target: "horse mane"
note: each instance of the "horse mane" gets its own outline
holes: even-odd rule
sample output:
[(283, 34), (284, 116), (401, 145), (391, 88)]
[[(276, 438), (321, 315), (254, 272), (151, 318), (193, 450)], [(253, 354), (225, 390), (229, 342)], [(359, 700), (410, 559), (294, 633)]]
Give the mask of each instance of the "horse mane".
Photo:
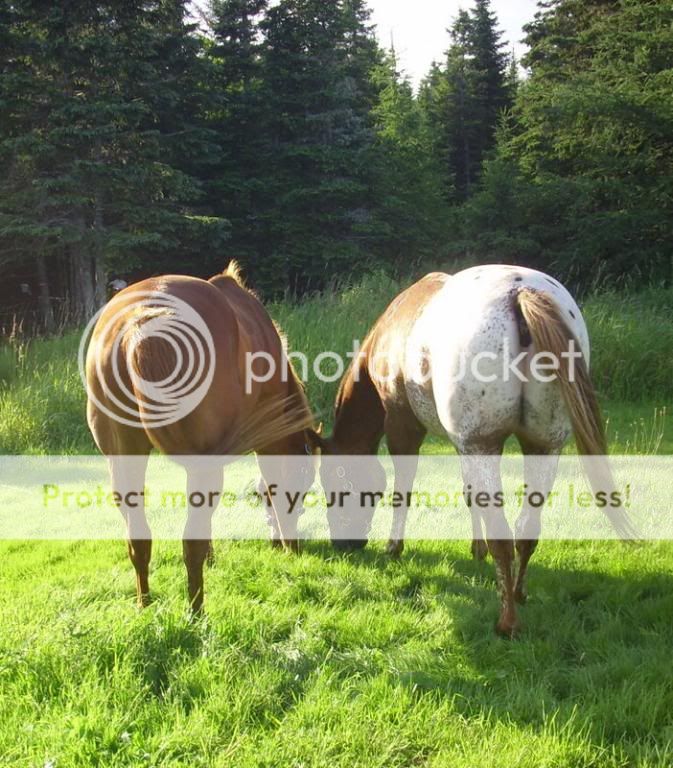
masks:
[(227, 266), (221, 275), (233, 279), (241, 288), (248, 289), (243, 273), (242, 267), (240, 265), (235, 259), (232, 259)]
[(376, 452), (378, 445), (379, 437), (383, 432), (383, 425), (385, 413), (381, 399), (369, 372), (367, 357), (368, 346), (375, 329), (372, 329), (363, 344), (359, 355), (353, 359), (340, 384), (335, 402), (333, 430), (331, 439), (338, 450), (345, 453)]
[[(315, 426), (315, 419), (310, 407), (303, 382), (299, 378), (288, 354), (287, 338), (278, 322), (269, 317), (279, 338), (288, 371), (288, 384), (290, 391), (287, 397), (274, 399), (258, 407), (254, 416), (239, 424), (227, 438), (226, 442), (218, 445), (215, 452), (223, 454), (243, 454), (255, 449), (278, 441), (295, 433)], [(247, 285), (240, 264), (233, 258), (222, 273), (208, 281), (216, 285), (224, 278), (231, 280), (261, 306), (262, 312), (267, 313), (257, 293)]]
[(260, 297), (256, 291), (248, 285), (243, 272), (243, 268), (236, 259), (231, 259), (224, 271), (210, 278), (209, 282), (217, 285), (218, 281), (225, 279), (231, 280), (237, 287), (249, 294), (254, 298), (262, 303)]
[[(304, 382), (300, 379), (288, 354), (288, 342), (287, 337), (279, 323), (275, 319), (271, 319), (280, 340), (283, 352), (289, 373), (290, 383), (294, 385), (295, 391), (293, 394), (297, 405), (304, 408), (307, 414), (312, 415), (312, 411), (306, 393)], [(311, 427), (315, 426), (312, 422)]]

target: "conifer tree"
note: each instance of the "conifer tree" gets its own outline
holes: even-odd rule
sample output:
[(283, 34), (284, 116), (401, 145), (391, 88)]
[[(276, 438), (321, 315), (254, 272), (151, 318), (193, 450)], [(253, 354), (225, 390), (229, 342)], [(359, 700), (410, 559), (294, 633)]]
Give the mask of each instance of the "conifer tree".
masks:
[[(532, 263), (572, 276), (585, 288), (603, 276), (648, 280), (670, 280), (673, 273), (671, 220), (673, 193), (670, 63), (673, 57), (673, 8), (663, 0), (645, 3), (629, 0), (554, 0), (542, 3), (535, 21), (527, 27), (529, 52), (524, 61), (530, 70), (529, 78), (520, 86), (510, 125), (501, 135), (496, 159), (487, 167), (483, 191), (467, 212), (467, 237), (481, 237), (484, 251), (504, 242)], [(499, 213), (506, 211), (502, 219), (492, 217), (494, 200), (499, 200)]]
[(407, 270), (411, 265), (436, 254), (444, 233), (445, 203), (442, 187), (442, 177), (438, 170), (435, 153), (437, 149), (433, 141), (433, 133), (424, 119), (422, 109), (414, 94), (409, 80), (399, 72), (395, 52), (393, 48), (375, 72), (374, 81), (379, 92), (377, 103), (372, 111), (376, 136), (376, 222), (381, 260)]
[(370, 154), (374, 138), (368, 119), (371, 107), (370, 72), (379, 53), (366, 24), (368, 13), (363, 3), (353, 1), (325, 3), (320, 0), (284, 0), (270, 8), (262, 25), (265, 37), (263, 54), (264, 93), (269, 113), (268, 138), (264, 159), (269, 181), (267, 185), (268, 206), (263, 219), (267, 237), (260, 267), (264, 272), (259, 282), (282, 282), (294, 291), (323, 284), (326, 274), (362, 269), (368, 236), (366, 227), (372, 216)]
[(199, 195), (198, 184), (188, 169), (195, 155), (203, 153), (207, 139), (194, 113), (198, 75), (198, 43), (184, 23), (184, 9), (181, 0), (157, 0), (139, 5), (119, 2), (68, 2), (50, 6), (33, 0), (18, 0), (7, 7), (6, 44), (1, 51), (0, 98), (13, 104), (0, 125), (0, 236), (3, 246), (18, 259), (32, 258), (35, 253), (47, 261), (46, 271), (66, 281), (73, 316), (88, 316), (105, 298), (107, 269), (124, 270), (139, 264), (141, 254), (146, 263), (171, 251), (189, 252), (191, 239), (201, 240), (202, 226), (219, 224), (190, 207)]
[[(496, 129), (502, 113), (510, 105), (511, 91), (507, 84), (508, 57), (504, 52), (497, 20), (490, 7), (490, 0), (478, 0), (471, 12), (460, 11), (451, 28), (451, 44), (442, 70), (434, 69), (422, 88), (422, 103), (433, 111), (427, 117), (437, 133), (436, 144), (445, 163), (445, 188), (453, 191), (454, 199), (465, 200), (476, 188), (483, 161), (494, 146)], [(435, 104), (444, 99), (444, 107), (438, 110)]]
[(230, 223), (230, 235), (220, 255), (222, 259), (236, 258), (244, 262), (253, 280), (257, 271), (259, 254), (263, 247), (265, 233), (260, 216), (265, 207), (268, 179), (264, 154), (269, 135), (269, 109), (263, 90), (261, 55), (262, 43), (260, 25), (267, 7), (267, 0), (213, 0), (209, 14), (209, 25), (213, 41), (208, 50), (208, 58), (211, 64), (211, 87), (213, 94), (213, 108), (210, 113), (209, 126), (217, 134), (221, 155), (208, 174), (206, 185), (208, 199), (213, 209)]

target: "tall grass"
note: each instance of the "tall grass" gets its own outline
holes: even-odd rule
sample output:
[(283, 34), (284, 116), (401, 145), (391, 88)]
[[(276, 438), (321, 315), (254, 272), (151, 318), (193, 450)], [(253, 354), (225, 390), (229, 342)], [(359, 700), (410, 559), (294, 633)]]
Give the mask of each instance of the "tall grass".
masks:
[(596, 294), (586, 302), (583, 311), (590, 331), (592, 346), (592, 374), (597, 386), (603, 395), (612, 399), (632, 401), (658, 399), (664, 404), (673, 402), (673, 289), (653, 288), (634, 293), (626, 294), (607, 292)]
[(92, 452), (96, 450), (85, 420), (85, 395), (78, 369), (77, 354), (80, 336), (79, 332), (70, 332), (60, 337), (43, 340), (36, 339), (26, 343), (9, 345), (0, 348), (0, 453), (53, 453)]
[[(619, 424), (619, 443), (623, 446), (657, 445), (657, 436), (645, 440), (654, 408), (673, 405), (673, 289), (653, 288), (635, 294), (600, 292), (589, 298), (583, 306), (592, 341), (592, 373), (603, 400), (646, 404), (634, 417), (634, 424)], [(85, 398), (77, 367), (78, 332), (70, 332), (58, 338), (0, 345), (0, 453), (53, 452), (87, 452), (95, 450), (85, 422)], [(273, 304), (268, 308), (285, 333), (290, 351), (304, 352), (311, 364), (321, 352), (329, 351), (344, 355), (352, 350), (354, 338), (362, 341), (378, 316), (404, 285), (379, 272), (355, 284), (306, 298), (300, 302), (286, 301)], [(330, 421), (338, 381), (320, 381), (309, 367), (306, 390), (313, 409), (322, 420)], [(323, 360), (322, 372), (337, 372), (332, 361)]]
[[(324, 382), (314, 374), (312, 362), (322, 353), (328, 351), (336, 353), (347, 361), (346, 355), (353, 350), (354, 340), (362, 342), (374, 323), (392, 299), (401, 289), (401, 285), (383, 273), (374, 273), (356, 284), (309, 297), (298, 303), (285, 302), (272, 305), (269, 310), (281, 327), (287, 339), (289, 350), (301, 352), (306, 355), (310, 363), (306, 385), (311, 406), (319, 417), (325, 419), (331, 418), (333, 404), (339, 382), (337, 378), (331, 382)], [(337, 373), (336, 366), (326, 359), (321, 366), (323, 373), (330, 375)]]

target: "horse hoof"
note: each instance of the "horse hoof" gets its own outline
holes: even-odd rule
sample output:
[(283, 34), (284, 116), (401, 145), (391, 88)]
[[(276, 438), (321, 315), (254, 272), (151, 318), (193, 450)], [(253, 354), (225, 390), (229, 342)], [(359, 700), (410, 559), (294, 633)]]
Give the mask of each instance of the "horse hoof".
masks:
[(395, 559), (399, 559), (403, 552), (404, 548), (404, 540), (390, 540), (387, 545), (386, 552), (391, 558)]
[(137, 597), (137, 605), (138, 609), (143, 609), (149, 606), (152, 601), (151, 597), (149, 593), (143, 593)]
[(516, 638), (520, 631), (520, 625), (516, 622), (504, 622), (500, 620), (496, 623), (495, 630), (497, 635), (506, 639), (512, 640)]
[(472, 540), (471, 550), (473, 558), (478, 561), (483, 561), (486, 559), (488, 552), (488, 546), (484, 540), (479, 539), (479, 540)]
[(338, 539), (332, 541), (333, 548), (340, 552), (347, 553), (351, 553), (365, 548), (368, 542), (367, 539), (344, 540)]
[(526, 590), (522, 588), (517, 588), (514, 593), (514, 599), (518, 604), (523, 605), (527, 602), (528, 594)]

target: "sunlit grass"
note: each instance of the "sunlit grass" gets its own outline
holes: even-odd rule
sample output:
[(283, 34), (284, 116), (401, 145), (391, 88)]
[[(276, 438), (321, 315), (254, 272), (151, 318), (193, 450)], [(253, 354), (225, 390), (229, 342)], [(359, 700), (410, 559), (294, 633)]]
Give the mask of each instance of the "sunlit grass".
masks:
[[(3, 542), (0, 548), (0, 765), (63, 768), (138, 766), (244, 768), (370, 768), (491, 768), (502, 765), (525, 768), (668, 768), (673, 762), (673, 668), (670, 661), (673, 611), (673, 547), (668, 543), (542, 542), (530, 566), (530, 601), (521, 611), (523, 635), (512, 643), (497, 638), (492, 630), (498, 607), (492, 565), (471, 562), (466, 542), (413, 542), (398, 563), (388, 560), (379, 542), (352, 556), (336, 556), (328, 545), (309, 541), (300, 557), (287, 556), (259, 542), (217, 542), (217, 565), (207, 573), (207, 618), (197, 623), (187, 618), (184, 569), (178, 543), (156, 542), (152, 570), (153, 605), (141, 613), (134, 607), (135, 580), (122, 542)], [(631, 298), (607, 294), (589, 300), (584, 307), (593, 339), (593, 369), (603, 402), (612, 452), (673, 453), (670, 405), (673, 399), (671, 291), (653, 291)], [(0, 347), (0, 453), (93, 452), (84, 416), (85, 400), (76, 364), (78, 334)], [(355, 287), (303, 302), (271, 306), (294, 348), (312, 357), (328, 348), (344, 354), (364, 335), (400, 285), (376, 274)], [(336, 386), (309, 378), (308, 393), (316, 412), (329, 421)], [(423, 449), (429, 453), (447, 451), (445, 442), (430, 440)]]
[(207, 573), (207, 620), (192, 624), (187, 617), (183, 567), (178, 543), (156, 545), (152, 581), (156, 601), (142, 613), (133, 606), (134, 581), (123, 543), (2, 544), (0, 663), (0, 754), (7, 765), (43, 766), (51, 759), (58, 766), (341, 766), (552, 766), (669, 766), (673, 760), (673, 673), (670, 662), (670, 618), (673, 613), (672, 550), (668, 544), (542, 543), (531, 567), (531, 599), (521, 612), (525, 631), (515, 643), (498, 639), (492, 631), (497, 605), (491, 564), (475, 565), (468, 557), (467, 544), (411, 542), (401, 563), (389, 562), (379, 544), (351, 557), (335, 557), (327, 545), (308, 543), (299, 558), (273, 551), (262, 543), (217, 543), (217, 565)]

